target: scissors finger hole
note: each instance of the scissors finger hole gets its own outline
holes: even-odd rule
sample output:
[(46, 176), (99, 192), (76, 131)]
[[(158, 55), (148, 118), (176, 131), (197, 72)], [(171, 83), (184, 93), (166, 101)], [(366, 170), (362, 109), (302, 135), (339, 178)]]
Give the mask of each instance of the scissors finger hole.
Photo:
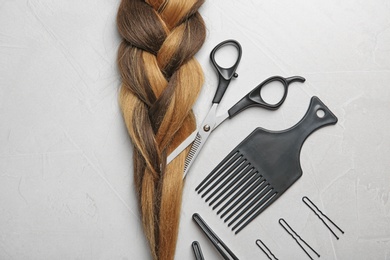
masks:
[(285, 88), (283, 84), (279, 81), (273, 81), (265, 85), (260, 89), (260, 93), (259, 94), (262, 99), (267, 103), (271, 105), (275, 105), (279, 103), (282, 100), (285, 93)]
[(231, 44), (226, 44), (222, 46), (215, 52), (214, 60), (220, 67), (225, 68), (230, 68), (234, 66), (237, 61), (239, 57), (239, 51), (235, 45)]

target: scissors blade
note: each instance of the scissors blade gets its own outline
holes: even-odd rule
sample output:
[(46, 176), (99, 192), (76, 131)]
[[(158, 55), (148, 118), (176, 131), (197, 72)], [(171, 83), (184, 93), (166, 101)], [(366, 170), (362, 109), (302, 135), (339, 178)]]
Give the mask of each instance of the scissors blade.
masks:
[(229, 118), (229, 115), (227, 111), (226, 113), (225, 113), (221, 115), (216, 117), (214, 128), (211, 130), (214, 130), (222, 123), (228, 118)]
[(213, 104), (208, 113), (205, 119), (202, 124), (199, 128), (194, 141), (192, 145), (189, 153), (187, 156), (185, 161), (184, 174), (183, 178), (185, 178), (189, 170), (195, 159), (204, 145), (213, 129), (214, 129), (216, 117), (215, 118), (216, 110), (219, 104)]
[(195, 130), (173, 151), (171, 153), (167, 158), (167, 164), (168, 164), (174, 159), (195, 140), (198, 130)]
[[(194, 130), (178, 147), (176, 147), (174, 151), (171, 152), (167, 158), (167, 164), (168, 164), (174, 159), (182, 152), (192, 143), (194, 142), (197, 137), (198, 130)], [(229, 117), (229, 115), (227, 112), (222, 115), (217, 117), (216, 117), (214, 126), (210, 131), (210, 132), (214, 131), (217, 127)]]
[(189, 170), (199, 153), (209, 136), (211, 131), (206, 132), (201, 130), (201, 131), (198, 132), (195, 139), (187, 156), (185, 161), (184, 172), (183, 178), (185, 178)]

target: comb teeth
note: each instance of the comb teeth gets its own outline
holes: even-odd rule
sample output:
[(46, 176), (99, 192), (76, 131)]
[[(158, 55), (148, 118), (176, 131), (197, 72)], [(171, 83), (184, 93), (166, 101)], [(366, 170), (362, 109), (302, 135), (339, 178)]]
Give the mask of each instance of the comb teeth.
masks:
[(209, 204), (224, 221), (237, 234), (272, 203), (278, 197), (278, 193), (267, 180), (251, 164), (240, 151), (232, 151), (195, 189)]

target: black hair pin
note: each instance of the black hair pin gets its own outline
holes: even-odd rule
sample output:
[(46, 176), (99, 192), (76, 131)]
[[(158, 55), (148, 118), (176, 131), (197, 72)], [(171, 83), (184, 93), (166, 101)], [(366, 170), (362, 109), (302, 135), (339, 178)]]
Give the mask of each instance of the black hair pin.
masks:
[(331, 228), (324, 220), (322, 217), (323, 217), (327, 220), (336, 228), (343, 234), (344, 234), (344, 231), (339, 227), (329, 218), (306, 196), (305, 195), (302, 199), (302, 200), (315, 214), (329, 230), (336, 238), (338, 240), (339, 238)]
[(306, 254), (311, 260), (313, 260), (313, 259), (303, 246), (299, 241), (302, 241), (304, 245), (306, 245), (311, 251), (315, 253), (318, 258), (321, 256), (304, 240), (297, 234), (283, 218), (279, 218), (279, 223), (285, 230), (296, 242)]
[(193, 241), (192, 246), (192, 247), (195, 257), (196, 260), (204, 260), (203, 254), (201, 248), (201, 247), (198, 241)]
[(278, 260), (278, 258), (276, 258), (276, 257), (268, 247), (259, 239), (258, 238), (255, 242), (255, 243), (263, 252), (267, 256), (269, 260)]

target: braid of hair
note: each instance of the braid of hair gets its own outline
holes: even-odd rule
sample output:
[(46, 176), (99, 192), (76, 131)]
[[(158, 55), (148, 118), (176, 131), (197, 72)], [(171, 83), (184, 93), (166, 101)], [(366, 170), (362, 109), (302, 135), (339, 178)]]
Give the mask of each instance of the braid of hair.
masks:
[(191, 133), (196, 129), (196, 123), (192, 108), (203, 83), (203, 71), (194, 56), (205, 40), (205, 28), (203, 20), (197, 10), (205, 0), (122, 0), (117, 14), (117, 24), (119, 32), (123, 39), (118, 50), (118, 64), (122, 79), (122, 85), (119, 97), (119, 101), (127, 129), (133, 144), (134, 181), (145, 235), (148, 241), (153, 259), (174, 259), (179, 226), (180, 212), (183, 184), (183, 172), (185, 159), (188, 149), (173, 160), (170, 164), (166, 165), (167, 155)]

